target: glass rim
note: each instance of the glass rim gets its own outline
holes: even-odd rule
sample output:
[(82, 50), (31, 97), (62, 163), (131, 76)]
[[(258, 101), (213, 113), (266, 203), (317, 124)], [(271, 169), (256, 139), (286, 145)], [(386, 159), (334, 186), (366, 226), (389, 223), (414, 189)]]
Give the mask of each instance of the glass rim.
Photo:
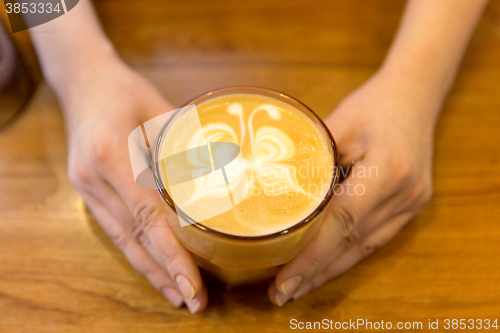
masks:
[[(169, 118), (163, 126), (155, 142), (155, 146), (153, 150), (153, 161), (156, 161), (159, 154), (159, 150), (166, 129), (176, 114), (188, 106), (194, 104), (196, 105), (196, 101), (205, 99), (215, 94), (234, 93), (252, 93), (270, 97), (278, 95), (282, 99), (281, 101), (291, 105), (297, 104), (308, 111), (319, 124), (325, 135), (325, 139), (332, 149), (332, 153), (334, 173), (327, 193), (318, 206), (307, 216), (293, 225), (280, 231), (269, 234), (253, 236), (244, 236), (231, 234), (215, 230), (204, 225), (200, 222), (196, 222), (183, 212), (183, 217), (187, 218), (189, 224), (197, 228), (203, 232), (207, 232), (216, 236), (238, 240), (247, 240), (252, 241), (270, 239), (296, 231), (305, 227), (327, 208), (335, 192), (334, 188), (339, 179), (339, 155), (336, 143), (329, 129), (320, 117), (313, 111), (303, 103), (292, 97), (279, 91), (267, 88), (255, 86), (230, 86), (211, 90), (195, 97), (176, 110), (174, 114)], [(175, 207), (172, 200), (159, 176), (160, 172), (158, 162), (153, 162), (153, 174), (155, 183), (162, 198), (178, 216), (177, 210), (180, 207)], [(304, 113), (300, 108), (300, 112)]]

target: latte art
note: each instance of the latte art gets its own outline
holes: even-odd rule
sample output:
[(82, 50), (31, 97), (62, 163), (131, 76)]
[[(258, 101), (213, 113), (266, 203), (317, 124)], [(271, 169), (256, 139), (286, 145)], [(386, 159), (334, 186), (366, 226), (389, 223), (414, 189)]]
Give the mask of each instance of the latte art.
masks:
[[(189, 215), (196, 220), (196, 209), (202, 207), (219, 207), (222, 199), (230, 193), (232, 209), (203, 221), (203, 225), (215, 230), (234, 235), (252, 236), (269, 234), (281, 231), (299, 222), (312, 213), (325, 197), (332, 181), (333, 160), (324, 139), (314, 123), (304, 114), (287, 104), (269, 97), (249, 94), (233, 94), (208, 100), (196, 106), (196, 110), (190, 111), (175, 124), (169, 134), (184, 139), (171, 142), (187, 142), (183, 145), (178, 143), (162, 146), (163, 154), (168, 156), (184, 151), (192, 152), (187, 158), (187, 163), (203, 169), (203, 163), (210, 171), (210, 159), (201, 155), (196, 148), (208, 144), (212, 158), (218, 153), (216, 143), (232, 143), (241, 147), (238, 155), (224, 170), (225, 182), (220, 182), (220, 173), (210, 172), (177, 190), (176, 197), (181, 199), (183, 207), (195, 207)], [(190, 112), (198, 112), (200, 127), (190, 126)], [(309, 169), (316, 169), (323, 172), (311, 173)]]

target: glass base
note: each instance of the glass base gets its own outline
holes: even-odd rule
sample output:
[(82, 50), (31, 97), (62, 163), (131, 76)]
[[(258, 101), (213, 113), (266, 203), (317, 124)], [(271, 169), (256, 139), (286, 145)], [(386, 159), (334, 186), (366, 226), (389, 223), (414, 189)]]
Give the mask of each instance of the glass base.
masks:
[(195, 255), (195, 259), (199, 266), (212, 276), (223, 283), (228, 287), (234, 287), (244, 285), (259, 283), (269, 279), (275, 276), (279, 270), (278, 266), (254, 269), (227, 269), (217, 266), (205, 259)]

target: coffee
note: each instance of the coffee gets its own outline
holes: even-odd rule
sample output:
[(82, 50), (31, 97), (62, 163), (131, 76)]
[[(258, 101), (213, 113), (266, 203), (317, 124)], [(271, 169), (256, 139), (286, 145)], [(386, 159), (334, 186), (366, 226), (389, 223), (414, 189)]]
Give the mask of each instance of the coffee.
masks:
[[(315, 123), (305, 114), (289, 104), (271, 97), (248, 93), (235, 93), (212, 98), (197, 104), (195, 109), (188, 111), (170, 128), (161, 147), (161, 156), (176, 156), (187, 151), (185, 162), (177, 166), (194, 174), (201, 170), (202, 175), (190, 182), (166, 186), (169, 196), (175, 191), (176, 204), (195, 220), (200, 211), (220, 207), (222, 200), (232, 209), (225, 208), (222, 212), (200, 222), (203, 226), (227, 234), (239, 236), (260, 236), (272, 234), (285, 230), (305, 219), (320, 205), (331, 188), (334, 171), (334, 160), (327, 142)], [(230, 165), (223, 169), (224, 183), (215, 179), (221, 176), (214, 172), (214, 159), (220, 142), (234, 143), (239, 149)], [(165, 165), (163, 165), (162, 180), (166, 183), (173, 181), (165, 173)], [(196, 147), (207, 147), (208, 156), (203, 156)], [(222, 198), (229, 194), (229, 199)], [(199, 168), (193, 169), (193, 164)]]

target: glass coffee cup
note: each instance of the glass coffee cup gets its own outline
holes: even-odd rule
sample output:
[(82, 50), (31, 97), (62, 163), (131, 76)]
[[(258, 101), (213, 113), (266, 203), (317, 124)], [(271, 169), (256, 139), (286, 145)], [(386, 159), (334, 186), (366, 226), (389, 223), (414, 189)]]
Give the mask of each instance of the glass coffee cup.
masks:
[[(329, 130), (319, 117), (305, 105), (293, 98), (279, 92), (263, 88), (251, 87), (232, 87), (215, 90), (197, 97), (175, 112), (165, 124), (159, 134), (153, 150), (153, 161), (160, 161), (153, 164), (153, 176), (166, 211), (171, 228), (178, 239), (195, 257), (199, 266), (218, 279), (231, 286), (254, 283), (275, 276), (280, 266), (288, 262), (304, 249), (318, 230), (339, 180), (338, 155), (336, 144)], [(294, 223), (281, 230), (276, 230), (271, 233), (252, 235), (239, 235), (218, 230), (195, 218), (174, 202), (169, 184), (173, 186), (165, 167), (165, 157), (162, 152), (165, 148), (167, 135), (182, 118), (193, 114), (192, 106), (201, 105), (221, 97), (238, 96), (242, 94), (271, 99), (279, 103), (284, 103), (306, 117), (313, 123), (322, 142), (331, 161), (331, 177), (326, 190), (321, 196), (317, 207)], [(211, 157), (215, 156), (214, 145), (210, 150)], [(230, 196), (233, 207), (236, 196)], [(211, 220), (217, 220), (216, 215)]]

